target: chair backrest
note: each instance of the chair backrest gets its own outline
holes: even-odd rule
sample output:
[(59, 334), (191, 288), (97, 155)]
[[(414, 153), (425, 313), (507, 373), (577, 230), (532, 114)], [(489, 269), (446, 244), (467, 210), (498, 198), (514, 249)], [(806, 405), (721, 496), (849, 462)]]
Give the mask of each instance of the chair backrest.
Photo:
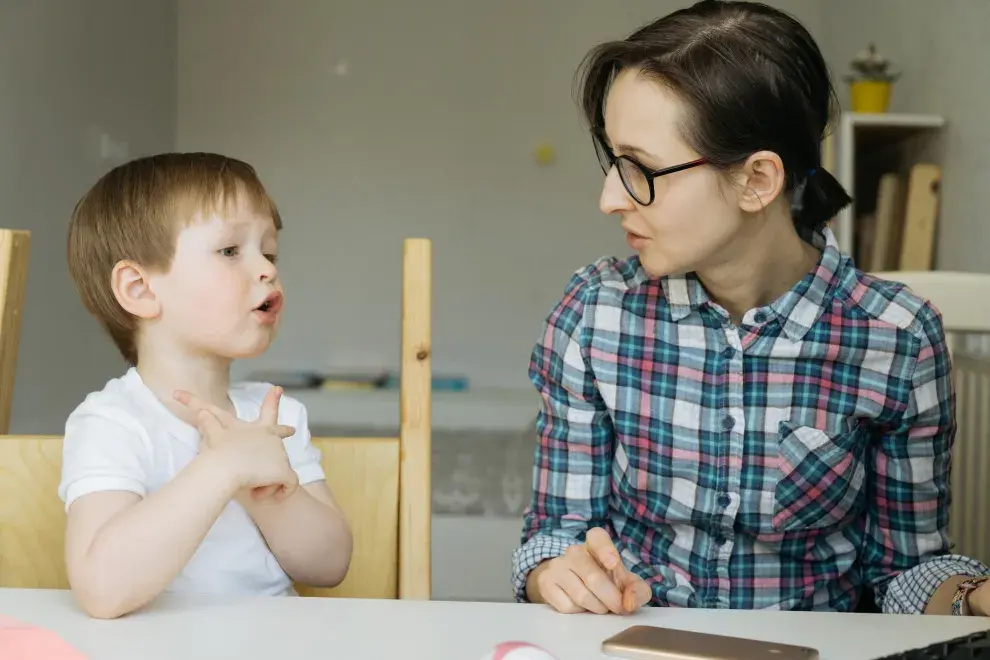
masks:
[(30, 232), (0, 229), (0, 435), (9, 432), (20, 329), (27, 274), (30, 237)]
[[(431, 304), (431, 246), (428, 240), (409, 239), (404, 244), (402, 310), (402, 362), (400, 392), (400, 433), (398, 438), (313, 438), (314, 444), (321, 450), (328, 483), (350, 521), (354, 537), (353, 557), (347, 577), (337, 588), (325, 589), (296, 585), (301, 595), (376, 598), (429, 599), (431, 594), (430, 454), (431, 384), (430, 308)], [(58, 436), (0, 436), (0, 587), (45, 588), (68, 588), (64, 559), (65, 513), (56, 491), (61, 477), (62, 439)]]
[(886, 271), (873, 273), (874, 277), (903, 283), (917, 295), (932, 302), (940, 311), (946, 333), (975, 333), (990, 332), (990, 274), (944, 271)]

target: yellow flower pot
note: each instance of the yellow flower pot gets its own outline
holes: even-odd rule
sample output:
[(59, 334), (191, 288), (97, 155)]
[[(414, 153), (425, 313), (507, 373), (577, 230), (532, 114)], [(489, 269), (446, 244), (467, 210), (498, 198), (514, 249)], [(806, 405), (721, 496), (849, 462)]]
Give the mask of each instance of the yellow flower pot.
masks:
[(850, 83), (851, 101), (852, 111), (860, 113), (883, 113), (888, 110), (892, 89), (892, 83), (887, 81), (860, 80)]

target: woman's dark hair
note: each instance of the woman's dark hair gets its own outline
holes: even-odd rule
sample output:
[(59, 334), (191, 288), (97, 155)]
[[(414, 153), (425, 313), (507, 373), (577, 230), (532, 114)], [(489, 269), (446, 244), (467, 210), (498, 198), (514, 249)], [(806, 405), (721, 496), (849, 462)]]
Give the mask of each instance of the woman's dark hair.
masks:
[(684, 140), (713, 166), (724, 170), (742, 163), (756, 151), (769, 150), (779, 154), (787, 176), (785, 193), (790, 197), (796, 230), (803, 236), (819, 230), (852, 200), (839, 183), (820, 164), (820, 145), (830, 121), (832, 110), (837, 106), (828, 68), (813, 37), (800, 22), (783, 12), (758, 2), (703, 0), (642, 27), (624, 40), (603, 43), (588, 53), (578, 73), (579, 97), (584, 115), (594, 131), (604, 128), (603, 105), (612, 80), (622, 69), (638, 69), (645, 76), (671, 88), (693, 112), (694, 117), (682, 127)]

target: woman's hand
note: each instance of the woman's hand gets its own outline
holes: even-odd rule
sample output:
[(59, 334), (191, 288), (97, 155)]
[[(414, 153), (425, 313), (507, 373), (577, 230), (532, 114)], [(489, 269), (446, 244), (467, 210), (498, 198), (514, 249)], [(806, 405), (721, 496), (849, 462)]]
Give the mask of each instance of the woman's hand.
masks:
[(593, 612), (600, 614), (614, 613), (619, 614), (630, 613), (647, 604), (653, 595), (645, 580), (625, 569), (614, 543), (602, 528), (593, 528), (587, 532), (585, 543), (570, 546), (562, 556), (546, 561), (532, 571), (527, 581), (527, 595), (532, 602), (545, 602), (561, 613)]

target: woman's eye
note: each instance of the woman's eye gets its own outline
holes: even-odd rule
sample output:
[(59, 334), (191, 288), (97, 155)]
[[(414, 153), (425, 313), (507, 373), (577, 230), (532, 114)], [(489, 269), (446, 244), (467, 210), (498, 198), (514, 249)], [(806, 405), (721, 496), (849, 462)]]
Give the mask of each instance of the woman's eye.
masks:
[(277, 259), (277, 254), (268, 253), (264, 255), (272, 264), (276, 263)]
[(238, 251), (238, 247), (225, 247), (218, 251), (223, 256), (228, 257), (232, 257), (237, 256)]

